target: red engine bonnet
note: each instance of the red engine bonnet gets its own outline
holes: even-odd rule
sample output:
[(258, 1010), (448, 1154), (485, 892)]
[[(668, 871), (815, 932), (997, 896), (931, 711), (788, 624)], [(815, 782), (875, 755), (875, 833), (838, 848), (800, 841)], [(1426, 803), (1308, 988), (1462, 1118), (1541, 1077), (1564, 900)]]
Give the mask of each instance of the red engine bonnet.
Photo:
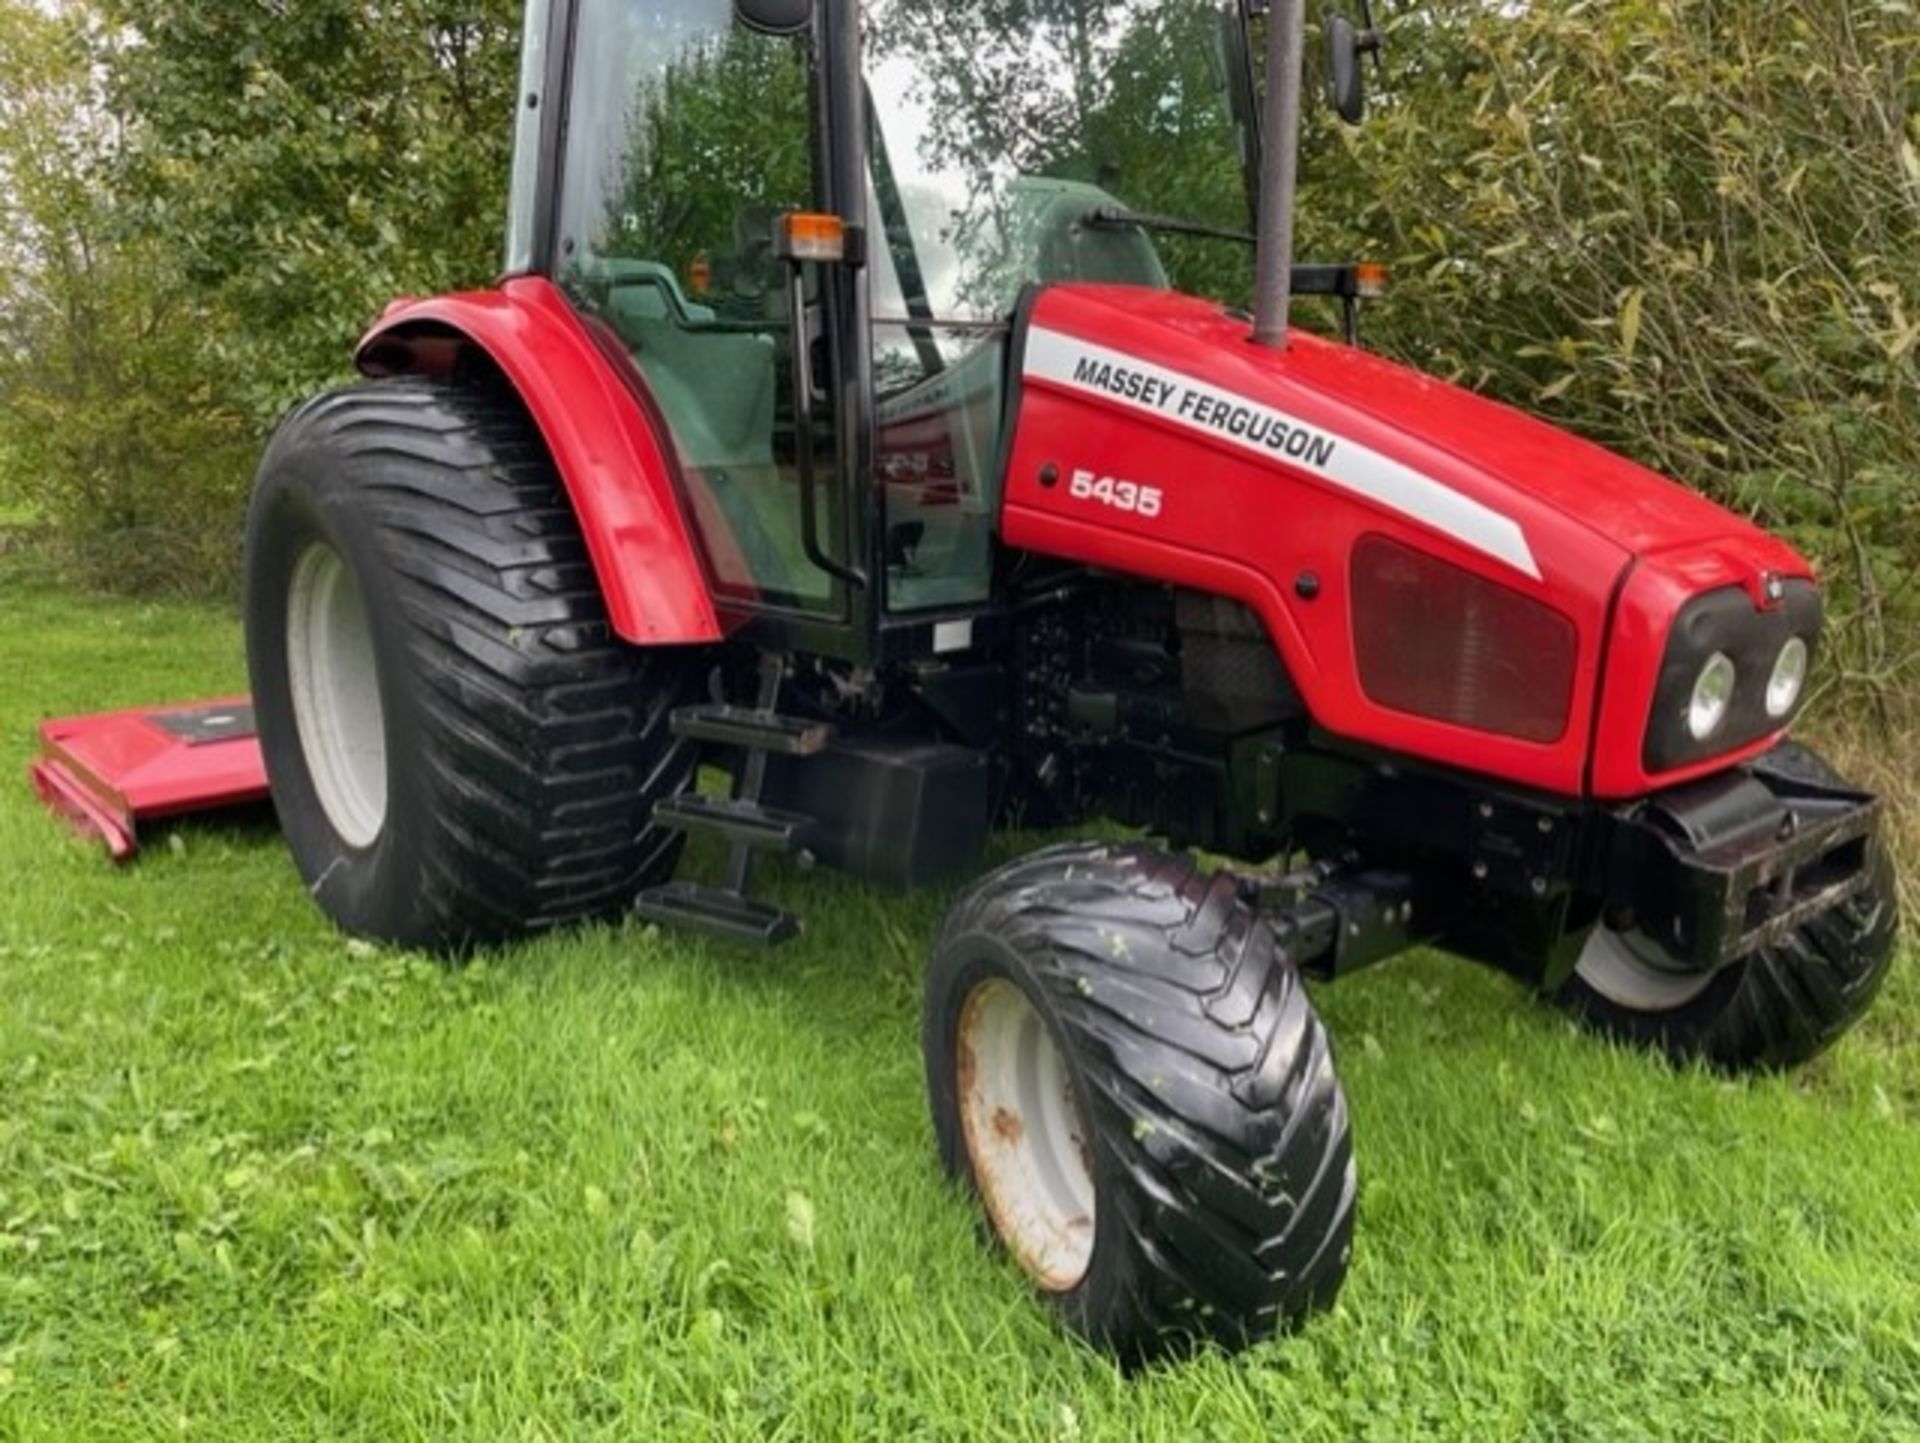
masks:
[[(1380, 357), (1297, 331), (1285, 352), (1252, 345), (1246, 322), (1199, 298), (1134, 288), (1061, 286), (1042, 291), (1028, 314), (1002, 528), (1008, 544), (1235, 596), (1262, 616), (1318, 723), (1347, 738), (1563, 793), (1630, 797), (1722, 766), (1770, 746), (1773, 737), (1700, 765), (1654, 778), (1640, 768), (1641, 744), (1660, 656), (1675, 612), (1691, 595), (1731, 583), (1762, 600), (1766, 576), (1809, 577), (1808, 564), (1787, 544), (1664, 477), (1536, 419)], [(1578, 648), (1567, 728), (1551, 742), (1492, 734), (1392, 710), (1369, 699), (1358, 680), (1346, 572), (1356, 543), (1371, 534), (1420, 548), (1552, 608), (1574, 625)], [(1071, 480), (1084, 473), (1154, 490), (1162, 499), (1151, 515), (1089, 496)], [(1254, 417), (1268, 451), (1235, 433), (1244, 409)], [(1285, 422), (1294, 456), (1262, 427)]]

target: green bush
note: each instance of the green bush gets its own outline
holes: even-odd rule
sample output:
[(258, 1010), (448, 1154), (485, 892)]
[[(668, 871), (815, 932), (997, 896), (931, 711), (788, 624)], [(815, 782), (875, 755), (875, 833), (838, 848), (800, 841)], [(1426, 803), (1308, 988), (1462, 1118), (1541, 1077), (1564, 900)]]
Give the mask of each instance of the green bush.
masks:
[(63, 566), (86, 579), (128, 589), (203, 589), (227, 577), (234, 551), (254, 429), (234, 407), (224, 377), (206, 366), (202, 346), (210, 311), (183, 288), (169, 283), (175, 261), (165, 244), (127, 233), (113, 196), (108, 167), (124, 134), (102, 106), (93, 64), (97, 51), (84, 18), (72, 12), (54, 17), (28, 5), (0, 6), (0, 73), (8, 77), (0, 117), (0, 246), (18, 259), (0, 274), (0, 504), (54, 539)]
[(29, 0), (0, 0), (0, 251), (21, 263), (0, 269), (0, 501), (32, 515), (66, 571), (122, 590), (221, 591), (232, 584), (248, 482), (267, 429), (291, 401), (349, 375), (350, 342), (394, 295), (486, 283), (499, 263), (519, 7), (502, 0), (452, 7), (429, 0), (376, 5), (344, 0), (271, 8), (241, 0), (72, 2), (51, 12)]
[(1813, 555), (1828, 581), (1848, 677), (1884, 688), (1913, 657), (1900, 625), (1912, 625), (1920, 536), (1920, 19), (1908, 0), (1550, 0), (1494, 7), (1480, 0), (1426, 0), (1401, 6), (1391, 27), (1387, 91), (1366, 128), (1309, 156), (1308, 231), (1324, 250), (1370, 250), (1396, 264), (1397, 291), (1370, 319), (1375, 343), (1608, 444), (1786, 532)]
[(214, 313), (205, 341), (205, 364), (235, 381), (251, 416), (263, 425), (310, 392), (348, 376), (351, 343), (393, 298), (488, 284), (499, 269), (518, 57), (519, 5), (511, 0), (309, 0), (294, 6), (264, 6), (253, 0), (92, 0), (101, 28), (106, 103), (127, 136), (108, 175), (115, 206), (127, 228), (165, 248), (185, 289)]

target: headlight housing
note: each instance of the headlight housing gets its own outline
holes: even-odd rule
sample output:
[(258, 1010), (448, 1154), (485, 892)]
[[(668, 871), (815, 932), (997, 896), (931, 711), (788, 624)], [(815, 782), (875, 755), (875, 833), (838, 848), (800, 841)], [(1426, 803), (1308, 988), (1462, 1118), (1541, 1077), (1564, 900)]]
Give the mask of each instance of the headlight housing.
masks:
[(1695, 596), (1676, 616), (1663, 657), (1643, 746), (1643, 770), (1653, 776), (1734, 752), (1785, 727), (1803, 701), (1817, 646), (1822, 608), (1818, 590), (1810, 580), (1791, 580), (1781, 584), (1778, 603), (1761, 610), (1746, 590), (1733, 585)]

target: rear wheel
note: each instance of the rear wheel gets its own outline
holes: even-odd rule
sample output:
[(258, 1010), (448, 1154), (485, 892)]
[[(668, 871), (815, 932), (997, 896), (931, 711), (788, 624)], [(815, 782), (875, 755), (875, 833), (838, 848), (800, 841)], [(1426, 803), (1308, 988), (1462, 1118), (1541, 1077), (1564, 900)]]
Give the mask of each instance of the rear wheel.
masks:
[[(1656, 942), (1637, 932), (1596, 927), (1556, 1000), (1589, 1026), (1616, 1039), (1661, 1050), (1677, 1061), (1701, 1060), (1729, 1070), (1783, 1069), (1803, 1063), (1821, 1052), (1863, 1016), (1883, 982), (1893, 955), (1898, 909), (1892, 864), (1882, 848), (1874, 853), (1866, 886), (1849, 899), (1808, 921), (1780, 941), (1709, 974), (1682, 970)], [(1840, 786), (1843, 781), (1816, 755), (1789, 742), (1756, 765), (1776, 767), (1805, 780)]]
[(409, 378), (351, 387), (303, 406), (277, 432), (255, 485), (247, 542), (247, 641), (257, 719), (276, 806), (298, 868), (319, 905), (344, 929), (404, 945), (453, 950), (623, 908), (641, 887), (671, 872), (678, 841), (650, 826), (652, 804), (689, 784), (693, 749), (671, 735), (666, 717), (695, 681), (684, 656), (629, 648), (612, 635), (583, 541), (538, 434), (510, 393)]
[(1348, 1116), (1325, 1036), (1280, 938), (1242, 899), (1235, 877), (1198, 873), (1191, 860), (1138, 846), (1079, 844), (1043, 851), (985, 877), (950, 912), (929, 970), (923, 1032), (931, 1106), (944, 1165), (979, 1196), (990, 1228), (1073, 1330), (1135, 1363), (1203, 1338), (1238, 1346), (1283, 1329), (1334, 1298), (1349, 1263), (1355, 1194)]

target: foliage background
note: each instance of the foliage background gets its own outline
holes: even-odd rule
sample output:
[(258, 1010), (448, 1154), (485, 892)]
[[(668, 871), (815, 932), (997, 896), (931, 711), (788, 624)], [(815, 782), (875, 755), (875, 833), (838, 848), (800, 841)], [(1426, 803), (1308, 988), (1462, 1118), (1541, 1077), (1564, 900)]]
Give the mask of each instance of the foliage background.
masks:
[[(1396, 294), (1369, 317), (1371, 343), (1591, 435), (1789, 533), (1817, 559), (1829, 584), (1838, 662), (1824, 673), (1880, 733), (1901, 725), (1916, 668), (1920, 499), (1920, 14), (1911, 0), (1394, 0), (1373, 119), (1357, 132), (1310, 111), (1303, 247), (1325, 258), (1370, 253), (1396, 266)], [(126, 590), (222, 593), (231, 589), (243, 492), (261, 439), (286, 404), (342, 374), (351, 340), (391, 296), (487, 282), (498, 264), (519, 10), (508, 0), (320, 0), (291, 7), (251, 0), (0, 1), (0, 511), (77, 573)], [(1169, 43), (1153, 5), (1143, 3), (1131, 51), (1122, 39), (1109, 88), (1088, 90), (1083, 132), (1140, 152), (1133, 166), (1157, 198), (1205, 210), (1219, 179), (1168, 167), (1182, 149), (1137, 102), (1190, 47)], [(1078, 0), (981, 0), (920, 18), (962, 54), (981, 36), (1052, 27), (1069, 56), (1114, 30), (1116, 12)], [(1056, 129), (1001, 98), (987, 108), (1000, 124)]]
[(1374, 338), (1403, 357), (1545, 414), (1790, 533), (1818, 562), (1837, 607), (1845, 677), (1879, 696), (1915, 662), (1914, 575), (1920, 544), (1920, 16), (1907, 0), (1554, 0), (1495, 8), (1465, 0), (1429, 0), (1405, 8), (1388, 71), (1394, 87), (1367, 127), (1327, 153), (1307, 209), (1315, 238), (1332, 249), (1373, 247), (1395, 263), (1402, 282), (1375, 318)]
[(69, 570), (121, 589), (222, 593), (233, 583), (244, 494), (264, 433), (292, 401), (342, 375), (352, 340), (393, 296), (485, 282), (498, 264), (517, 57), (518, 5), (496, 0), (307, 0), (295, 6), (244, 0), (77, 0), (57, 6), (0, 2), (0, 315), (0, 502), (32, 516)]

